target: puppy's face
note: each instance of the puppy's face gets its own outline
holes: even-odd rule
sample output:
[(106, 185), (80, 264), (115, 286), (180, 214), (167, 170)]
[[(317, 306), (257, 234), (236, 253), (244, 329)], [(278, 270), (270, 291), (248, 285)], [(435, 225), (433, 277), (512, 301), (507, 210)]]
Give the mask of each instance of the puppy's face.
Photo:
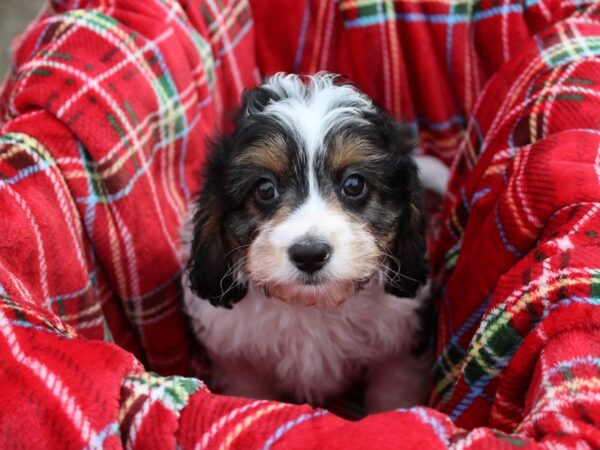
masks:
[(217, 305), (229, 306), (243, 297), (250, 282), (269, 295), (293, 304), (331, 306), (339, 304), (371, 280), (385, 284), (386, 290), (399, 296), (412, 296), (427, 277), (420, 198), (416, 168), (409, 155), (411, 148), (407, 133), (392, 122), (386, 114), (352, 86), (336, 84), (332, 75), (320, 75), (304, 80), (299, 77), (277, 75), (261, 87), (247, 93), (235, 131), (216, 145), (211, 154), (196, 216), (190, 263), (190, 279), (194, 292)]

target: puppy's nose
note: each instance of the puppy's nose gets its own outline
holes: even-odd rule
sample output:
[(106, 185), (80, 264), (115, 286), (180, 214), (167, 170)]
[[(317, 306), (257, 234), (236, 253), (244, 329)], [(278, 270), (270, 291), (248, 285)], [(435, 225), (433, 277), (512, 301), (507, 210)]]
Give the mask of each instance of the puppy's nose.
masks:
[(331, 248), (328, 244), (321, 242), (302, 242), (292, 245), (288, 250), (289, 257), (290, 259), (298, 269), (311, 274), (321, 269), (326, 264), (330, 257), (331, 253)]

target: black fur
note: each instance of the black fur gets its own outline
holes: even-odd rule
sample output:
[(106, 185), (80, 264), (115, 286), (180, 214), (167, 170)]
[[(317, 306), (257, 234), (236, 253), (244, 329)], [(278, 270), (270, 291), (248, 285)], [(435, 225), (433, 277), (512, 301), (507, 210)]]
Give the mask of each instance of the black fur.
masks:
[[(242, 101), (233, 132), (228, 136), (223, 136), (209, 143), (209, 152), (203, 175), (204, 182), (199, 196), (193, 221), (194, 225), (188, 271), (191, 290), (201, 298), (209, 301), (215, 306), (230, 308), (244, 297), (247, 291), (247, 283), (239, 283), (234, 277), (232, 270), (238, 256), (235, 249), (244, 245), (255, 229), (253, 217), (242, 218), (233, 214), (240, 210), (253, 186), (254, 181), (252, 168), (244, 166), (232, 167), (232, 161), (241, 150), (275, 129), (281, 132), (278, 125), (267, 119), (256, 120), (252, 113), (260, 112), (269, 101), (277, 100), (277, 96), (263, 88), (257, 88), (245, 92)], [(211, 220), (219, 224), (218, 229), (207, 225)]]
[(429, 268), (426, 256), (426, 247), (425, 236), (426, 226), (423, 207), (423, 191), (419, 181), (417, 167), (411, 156), (414, 145), (414, 136), (409, 128), (393, 120), (383, 108), (378, 107), (376, 113), (365, 115), (371, 126), (365, 127), (354, 127), (350, 133), (372, 143), (381, 151), (383, 158), (376, 164), (365, 166), (361, 168), (367, 176), (380, 181), (376, 197), (363, 204), (345, 205), (363, 219), (368, 221), (371, 228), (382, 237), (394, 230), (395, 238), (388, 249), (389, 256), (385, 259), (389, 276), (385, 288), (386, 292), (399, 297), (414, 297), (427, 280), (429, 273)]
[(194, 217), (194, 227), (190, 258), (188, 264), (189, 278), (192, 291), (201, 298), (208, 300), (214, 305), (231, 308), (234, 303), (240, 300), (246, 295), (247, 285), (236, 283), (231, 273), (234, 262), (234, 253), (230, 253), (228, 242), (230, 238), (227, 234), (226, 229), (220, 225), (216, 228), (212, 225), (207, 225), (212, 221), (222, 221), (227, 215), (230, 208), (224, 193), (224, 183), (223, 174), (226, 169), (231, 153), (224, 140), (220, 145), (216, 144), (205, 165), (204, 184), (199, 199)]
[[(189, 277), (192, 291), (201, 298), (208, 300), (214, 305), (230, 308), (247, 294), (247, 285), (234, 279), (232, 269), (252, 240), (257, 227), (277, 211), (277, 203), (271, 207), (258, 205), (251, 198), (258, 177), (272, 178), (284, 193), (278, 205), (284, 204), (292, 210), (303, 202), (308, 194), (307, 168), (303, 161), (301, 144), (293, 133), (277, 121), (264, 115), (256, 115), (270, 102), (280, 100), (279, 94), (264, 88), (256, 88), (245, 93), (233, 133), (214, 142), (205, 165), (204, 182), (197, 205), (189, 265)], [(379, 239), (386, 239), (393, 235), (386, 260), (389, 276), (385, 291), (399, 297), (414, 297), (419, 288), (427, 281), (428, 269), (425, 254), (425, 224), (422, 209), (422, 195), (416, 166), (411, 157), (412, 137), (408, 129), (397, 124), (382, 108), (364, 115), (368, 122), (333, 131), (334, 135), (324, 137), (324, 145), (330, 145), (337, 133), (345, 133), (355, 135), (370, 143), (381, 152), (381, 159), (353, 169), (361, 173), (373, 187), (369, 195), (359, 201), (350, 201), (340, 196), (339, 186), (345, 174), (335, 172), (326, 157), (316, 162), (320, 194), (331, 199), (336, 196), (347, 212), (364, 221)], [(275, 134), (284, 138), (289, 165), (287, 174), (278, 177), (248, 163), (236, 163), (236, 158), (253, 143), (266, 136)]]
[(426, 244), (425, 237), (426, 227), (423, 200), (423, 191), (418, 178), (418, 168), (410, 156), (413, 146), (413, 138), (410, 130), (393, 121), (385, 111), (380, 110), (379, 117), (373, 120), (385, 140), (390, 152), (402, 150), (389, 165), (385, 175), (386, 185), (391, 186), (400, 182), (399, 189), (390, 189), (390, 195), (394, 197), (397, 203), (401, 203), (401, 213), (396, 226), (396, 238), (390, 250), (393, 257), (388, 257), (387, 263), (392, 281), (387, 282), (385, 288), (386, 292), (399, 297), (415, 297), (420, 287), (426, 283), (429, 273), (429, 267), (426, 257)]

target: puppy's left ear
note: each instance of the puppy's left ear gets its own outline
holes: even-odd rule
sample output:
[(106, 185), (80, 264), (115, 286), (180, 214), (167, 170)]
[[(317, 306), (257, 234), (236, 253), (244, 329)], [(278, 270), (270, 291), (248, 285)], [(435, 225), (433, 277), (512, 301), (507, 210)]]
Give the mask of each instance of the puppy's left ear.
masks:
[(426, 256), (425, 229), (425, 221), (420, 206), (410, 203), (408, 207), (408, 211), (404, 211), (400, 219), (396, 233), (396, 239), (391, 248), (392, 257), (388, 257), (387, 265), (389, 272), (385, 288), (386, 292), (398, 297), (408, 297), (412, 298), (416, 296), (420, 288), (426, 284), (429, 273), (429, 268)]
[(426, 256), (426, 243), (425, 238), (426, 226), (423, 203), (423, 190), (420, 183), (417, 165), (411, 155), (414, 144), (414, 134), (410, 128), (394, 120), (387, 113), (380, 113), (379, 129), (385, 140), (385, 144), (393, 156), (387, 174), (389, 184), (394, 186), (393, 195), (398, 196), (404, 206), (396, 227), (396, 237), (389, 250), (391, 254), (387, 262), (389, 272), (385, 288), (386, 292), (399, 297), (415, 297), (420, 288), (426, 284), (429, 273), (429, 268)]

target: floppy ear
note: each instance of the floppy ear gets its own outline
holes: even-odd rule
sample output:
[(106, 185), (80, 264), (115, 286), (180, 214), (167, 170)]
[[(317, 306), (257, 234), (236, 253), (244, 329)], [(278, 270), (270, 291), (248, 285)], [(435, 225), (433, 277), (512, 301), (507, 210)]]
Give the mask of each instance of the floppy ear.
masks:
[(385, 288), (386, 292), (399, 297), (415, 297), (420, 287), (426, 284), (429, 273), (429, 269), (426, 254), (425, 232), (426, 228), (423, 201), (423, 190), (420, 184), (418, 174), (418, 168), (411, 155), (414, 144), (414, 137), (410, 128), (395, 121), (384, 112), (380, 117), (379, 128), (393, 157), (390, 166), (388, 175), (391, 184), (402, 186), (392, 194), (400, 197), (403, 208), (395, 232), (396, 237), (389, 250), (392, 256), (388, 259), (387, 264), (390, 273)]
[(230, 308), (244, 297), (247, 291), (247, 283), (239, 281), (234, 270), (235, 256), (228, 243), (223, 224), (232, 200), (226, 194), (225, 178), (227, 174), (228, 163), (234, 152), (237, 140), (248, 141), (254, 139), (254, 135), (259, 134), (263, 129), (251, 122), (249, 117), (262, 111), (271, 100), (277, 98), (277, 94), (263, 87), (258, 87), (244, 92), (235, 125), (235, 129), (231, 135), (211, 144), (204, 172), (204, 182), (200, 197), (196, 207), (190, 257), (188, 264), (188, 271), (191, 289), (195, 294), (217, 306)]
[(223, 225), (224, 209), (228, 203), (223, 191), (227, 154), (227, 138), (213, 146), (206, 165), (204, 183), (196, 208), (196, 212), (193, 219), (193, 232), (188, 269), (191, 290), (202, 299), (210, 301), (212, 305), (230, 308), (244, 297), (247, 291), (247, 284), (236, 279), (236, 274), (233, 268), (234, 263), (233, 254), (227, 246)]
[(387, 265), (389, 269), (388, 281), (385, 286), (385, 291), (397, 297), (415, 297), (419, 289), (426, 284), (429, 273), (428, 263), (426, 258), (425, 225), (423, 215), (418, 206), (410, 203), (408, 211), (404, 211), (396, 230), (396, 239), (392, 246), (391, 251), (393, 258), (388, 258)]

